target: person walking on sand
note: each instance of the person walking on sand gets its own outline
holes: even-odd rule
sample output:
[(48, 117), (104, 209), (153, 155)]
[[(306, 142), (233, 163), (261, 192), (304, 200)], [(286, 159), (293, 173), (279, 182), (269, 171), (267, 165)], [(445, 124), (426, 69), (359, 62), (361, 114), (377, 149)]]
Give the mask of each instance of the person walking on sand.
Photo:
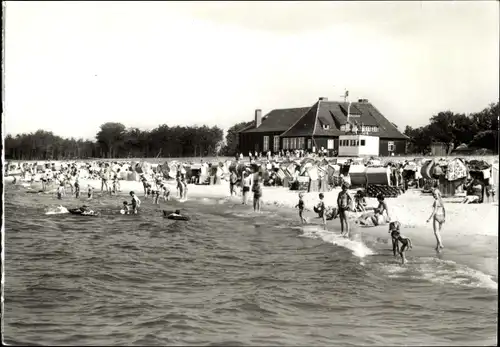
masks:
[[(341, 192), (339, 192), (337, 200), (338, 211), (338, 215), (340, 219), (341, 229), (341, 236), (349, 237), (349, 225), (347, 217), (347, 212), (351, 207), (353, 200), (347, 190), (349, 186), (345, 183), (342, 185)], [(345, 230), (345, 235), (344, 233)]]
[(431, 216), (428, 218), (427, 223), (433, 218), (433, 227), (434, 233), (437, 243), (435, 250), (439, 253), (444, 247), (442, 241), (441, 234), (442, 227), (445, 222), (446, 213), (444, 205), (442, 199), (440, 191), (438, 189), (434, 189), (433, 192), (434, 202), (432, 206), (433, 210)]

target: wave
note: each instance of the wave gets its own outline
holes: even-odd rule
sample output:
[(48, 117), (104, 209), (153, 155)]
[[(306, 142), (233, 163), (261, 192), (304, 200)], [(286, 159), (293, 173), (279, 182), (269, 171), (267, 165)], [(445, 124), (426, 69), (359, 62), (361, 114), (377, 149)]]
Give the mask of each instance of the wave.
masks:
[(387, 273), (389, 278), (404, 278), (422, 280), (438, 284), (450, 284), (460, 286), (478, 288), (478, 287), (498, 291), (498, 283), (494, 281), (493, 277), (477, 270), (450, 260), (444, 260), (437, 258), (426, 257), (420, 258), (416, 258), (408, 257), (408, 262), (406, 266), (391, 264), (382, 266), (383, 271)]
[(61, 214), (69, 213), (70, 212), (66, 208), (61, 205), (60, 206), (53, 208), (49, 208), (47, 212), (44, 214), (48, 215), (52, 215)]
[(315, 225), (310, 226), (306, 226), (302, 227), (303, 233), (301, 236), (306, 237), (318, 239), (319, 238), (326, 242), (345, 248), (350, 250), (355, 257), (363, 258), (366, 256), (375, 254), (375, 252), (365, 245), (361, 239), (360, 234), (355, 234), (352, 239), (346, 238), (340, 235), (335, 232), (324, 230), (323, 226)]

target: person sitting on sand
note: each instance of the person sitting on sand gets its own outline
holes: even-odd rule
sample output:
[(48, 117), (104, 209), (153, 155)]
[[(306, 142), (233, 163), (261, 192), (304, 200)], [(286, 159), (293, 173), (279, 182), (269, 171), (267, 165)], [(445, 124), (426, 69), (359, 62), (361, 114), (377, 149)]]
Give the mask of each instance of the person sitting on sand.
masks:
[(364, 194), (364, 192), (360, 190), (358, 190), (354, 198), (355, 200), (355, 211), (358, 212), (366, 212), (366, 207), (367, 205), (366, 200)]
[[(366, 208), (366, 210), (374, 210), (360, 216), (358, 220), (361, 225), (368, 226), (372, 225), (373, 226), (383, 225), (386, 221), (390, 221), (390, 217), (388, 208), (383, 194), (377, 194), (377, 200), (379, 204), (376, 208)], [(383, 216), (385, 211), (386, 217)]]
[[(406, 251), (412, 248), (412, 244), (410, 238), (402, 236), (400, 232), (400, 228), (401, 226), (399, 222), (396, 221), (389, 224), (389, 232), (391, 235), (392, 244), (393, 248), (393, 253), (395, 257), (398, 253), (401, 257), (403, 266), (406, 262), (406, 258), (405, 255)], [(401, 243), (401, 248), (399, 247), (399, 243)]]
[(440, 191), (438, 189), (434, 189), (432, 195), (433, 193), (434, 202), (432, 206), (433, 210), (431, 216), (428, 218), (427, 223), (433, 218), (433, 227), (434, 233), (437, 243), (435, 250), (439, 253), (444, 247), (442, 243), (441, 233), (442, 227), (445, 222), (446, 213), (444, 205), (442, 200)]
[(299, 209), (299, 217), (301, 221), (302, 224), (306, 224), (306, 220), (303, 215), (304, 209), (304, 202), (303, 198), (304, 194), (305, 193), (301, 192), (299, 194), (299, 201), (297, 205), (294, 207)]
[(349, 235), (349, 225), (346, 212), (350, 210), (353, 201), (352, 198), (348, 192), (348, 185), (343, 182), (341, 190), (338, 195), (337, 200), (338, 215), (340, 219), (341, 229), (341, 235), (344, 236), (344, 231), (347, 238)]
[(132, 191), (131, 190), (130, 195), (132, 198), (131, 204), (132, 206), (132, 210), (134, 214), (137, 214), (138, 212), (138, 207), (140, 207), (141, 202), (139, 198), (136, 196), (134, 191)]

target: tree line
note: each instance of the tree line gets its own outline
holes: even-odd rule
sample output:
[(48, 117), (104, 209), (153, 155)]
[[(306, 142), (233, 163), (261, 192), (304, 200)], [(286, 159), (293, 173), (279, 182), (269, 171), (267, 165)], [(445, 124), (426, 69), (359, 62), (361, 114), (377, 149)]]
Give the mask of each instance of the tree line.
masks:
[(403, 133), (410, 138), (408, 152), (410, 153), (429, 154), (432, 143), (437, 142), (445, 143), (449, 152), (461, 145), (464, 144), (471, 148), (484, 148), (492, 151), (498, 154), (499, 110), (499, 102), (491, 104), (480, 112), (472, 113), (468, 115), (461, 113), (454, 113), (450, 111), (440, 112), (429, 119), (429, 124), (418, 128), (413, 128), (407, 125)]
[(95, 141), (71, 138), (63, 138), (49, 131), (39, 130), (33, 133), (21, 134), (14, 136), (6, 135), (4, 145), (6, 159), (15, 160), (54, 160), (100, 158), (132, 158), (171, 157), (201, 157), (218, 155), (223, 148), (223, 130), (216, 126), (212, 127), (204, 126), (180, 126), (170, 127), (166, 125), (161, 125), (151, 131), (134, 128), (126, 128), (123, 124), (110, 122), (101, 125)]
[[(181, 126), (170, 127), (163, 124), (152, 130), (141, 130), (137, 128), (126, 128), (122, 123), (106, 123), (101, 125), (94, 141), (71, 138), (62, 138), (49, 131), (39, 130), (30, 134), (9, 135), (5, 136), (5, 158), (13, 160), (50, 160), (93, 158), (140, 158), (163, 157), (200, 157), (222, 155), (232, 156), (238, 152), (238, 132), (248, 126), (252, 122), (239, 122), (228, 129), (224, 143), (223, 138), (223, 130), (216, 126), (212, 127), (203, 126), (199, 127)], [(472, 147), (488, 149), (498, 154), (498, 132), (499, 102), (491, 104), (481, 111), (467, 115), (448, 111), (440, 112), (429, 119), (429, 124), (418, 128), (406, 127), (403, 133), (409, 137), (408, 153), (429, 154), (432, 142), (446, 143), (450, 151), (462, 144)]]

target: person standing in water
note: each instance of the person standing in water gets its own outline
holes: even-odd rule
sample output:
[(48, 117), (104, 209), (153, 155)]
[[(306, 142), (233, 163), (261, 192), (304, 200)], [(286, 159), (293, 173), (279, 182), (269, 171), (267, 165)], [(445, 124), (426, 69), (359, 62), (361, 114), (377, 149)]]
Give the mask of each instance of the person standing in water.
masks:
[(252, 184), (252, 180), (251, 176), (248, 172), (244, 172), (243, 176), (243, 180), (242, 184), (243, 184), (242, 194), (243, 204), (245, 205), (247, 204), (248, 194), (250, 190), (250, 188)]
[(444, 247), (442, 243), (441, 233), (442, 227), (445, 222), (446, 213), (444, 205), (442, 200), (440, 191), (438, 189), (434, 189), (433, 192), (434, 202), (432, 206), (433, 210), (431, 215), (427, 221), (427, 224), (433, 218), (433, 227), (434, 233), (437, 243), (436, 247), (436, 251), (439, 253)]
[(78, 198), (80, 197), (80, 187), (78, 178), (76, 178), (75, 181), (74, 185), (75, 191), (75, 197)]
[(295, 207), (299, 209), (299, 217), (301, 221), (302, 224), (306, 224), (307, 223), (303, 215), (304, 209), (305, 204), (304, 203), (303, 197), (304, 195), (302, 191), (300, 194), (299, 192), (299, 201), (297, 205)]
[(137, 196), (136, 196), (134, 191), (132, 191), (131, 190), (130, 195), (132, 198), (131, 204), (132, 206), (132, 210), (134, 214), (137, 214), (138, 210), (138, 207), (140, 207), (141, 202)]
[[(350, 208), (352, 204), (352, 198), (347, 191), (348, 187), (346, 183), (342, 184), (341, 192), (339, 192), (337, 200), (338, 211), (338, 215), (340, 219), (341, 229), (341, 235), (344, 236), (349, 237), (349, 225), (347, 217), (347, 212)], [(345, 235), (344, 233), (345, 230)]]
[(262, 187), (260, 183), (260, 179), (258, 178), (256, 178), (253, 185), (252, 190), (254, 194), (253, 203), (254, 211), (259, 212), (260, 212), (261, 201), (262, 193)]

